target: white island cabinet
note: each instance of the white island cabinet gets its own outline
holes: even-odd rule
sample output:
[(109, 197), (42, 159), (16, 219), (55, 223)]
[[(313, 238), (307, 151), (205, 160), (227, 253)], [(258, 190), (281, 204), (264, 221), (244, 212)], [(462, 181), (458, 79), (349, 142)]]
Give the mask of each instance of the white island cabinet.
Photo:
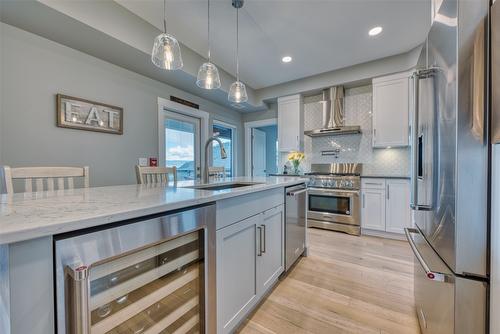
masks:
[(377, 235), (386, 237), (403, 238), (404, 228), (412, 226), (411, 220), (410, 201), (410, 185), (408, 179), (388, 178), (366, 178), (362, 180), (361, 194), (362, 198), (361, 226), (363, 234)]
[(297, 95), (287, 96), (278, 98), (278, 149), (280, 152), (303, 151), (304, 124), (304, 108), (302, 95)]
[[(217, 202), (217, 221), (218, 228), (216, 236), (217, 290), (217, 333), (231, 333), (237, 327), (277, 281), (284, 268), (284, 196), (283, 189), (281, 188)], [(238, 221), (242, 217), (249, 217)]]
[(400, 147), (404, 147), (409, 145), (409, 135), (410, 81), (410, 73), (406, 72), (373, 79), (373, 98), (372, 125), (373, 129), (372, 144), (373, 148)]

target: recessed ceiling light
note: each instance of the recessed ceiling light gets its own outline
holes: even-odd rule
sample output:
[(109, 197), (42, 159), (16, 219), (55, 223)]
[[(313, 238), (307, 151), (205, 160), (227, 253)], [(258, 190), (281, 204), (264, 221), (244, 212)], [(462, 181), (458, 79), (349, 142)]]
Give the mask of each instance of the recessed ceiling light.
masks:
[(381, 33), (383, 29), (382, 27), (378, 26), (376, 27), (375, 27), (369, 30), (368, 34), (371, 36), (375, 36)]
[(284, 63), (288, 63), (292, 61), (292, 57), (290, 56), (285, 56), (282, 58), (282, 62)]

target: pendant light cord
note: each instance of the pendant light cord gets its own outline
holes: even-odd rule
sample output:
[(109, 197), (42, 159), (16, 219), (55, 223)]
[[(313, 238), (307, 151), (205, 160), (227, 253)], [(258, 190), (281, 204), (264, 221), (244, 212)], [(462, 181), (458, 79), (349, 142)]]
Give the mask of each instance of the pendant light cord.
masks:
[(207, 4), (208, 16), (207, 14), (208, 20), (208, 24), (207, 22), (208, 28), (207, 27), (208, 32), (208, 63), (210, 63), (211, 57), (211, 47), (210, 30), (210, 0), (208, 0), (208, 6)]
[(237, 24), (236, 31), (236, 58), (237, 62), (236, 67), (237, 80), (239, 83), (239, 13), (239, 8), (237, 8), (236, 13), (236, 26)]
[(166, 24), (166, 0), (164, 0), (163, 5), (163, 23), (164, 31), (165, 35), (167, 33)]

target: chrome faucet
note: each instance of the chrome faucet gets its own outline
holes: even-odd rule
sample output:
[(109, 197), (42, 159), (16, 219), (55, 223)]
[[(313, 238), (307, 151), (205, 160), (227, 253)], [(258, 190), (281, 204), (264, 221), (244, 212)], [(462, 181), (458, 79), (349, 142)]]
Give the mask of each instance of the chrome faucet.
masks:
[(203, 179), (203, 183), (208, 183), (209, 181), (209, 176), (208, 155), (208, 149), (211, 143), (211, 142), (215, 141), (219, 143), (220, 149), (220, 157), (221, 159), (225, 159), (227, 158), (227, 154), (224, 148), (224, 146), (221, 140), (217, 137), (213, 136), (208, 139), (205, 145), (205, 151), (204, 168)]

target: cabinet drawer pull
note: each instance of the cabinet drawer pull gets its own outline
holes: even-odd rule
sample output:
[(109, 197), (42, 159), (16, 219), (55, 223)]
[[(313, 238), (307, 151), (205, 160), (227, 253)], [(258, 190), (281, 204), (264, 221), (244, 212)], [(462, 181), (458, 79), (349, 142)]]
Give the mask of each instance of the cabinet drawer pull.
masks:
[(266, 253), (266, 225), (263, 224), (262, 226), (261, 224), (262, 228), (263, 242), (261, 242), (262, 249), (261, 250), (262, 253)]
[(368, 185), (375, 185), (382, 186), (382, 183), (370, 182), (366, 182), (363, 184)]
[(257, 226), (258, 234), (258, 238), (259, 242), (257, 256), (262, 256), (262, 228), (261, 226)]

